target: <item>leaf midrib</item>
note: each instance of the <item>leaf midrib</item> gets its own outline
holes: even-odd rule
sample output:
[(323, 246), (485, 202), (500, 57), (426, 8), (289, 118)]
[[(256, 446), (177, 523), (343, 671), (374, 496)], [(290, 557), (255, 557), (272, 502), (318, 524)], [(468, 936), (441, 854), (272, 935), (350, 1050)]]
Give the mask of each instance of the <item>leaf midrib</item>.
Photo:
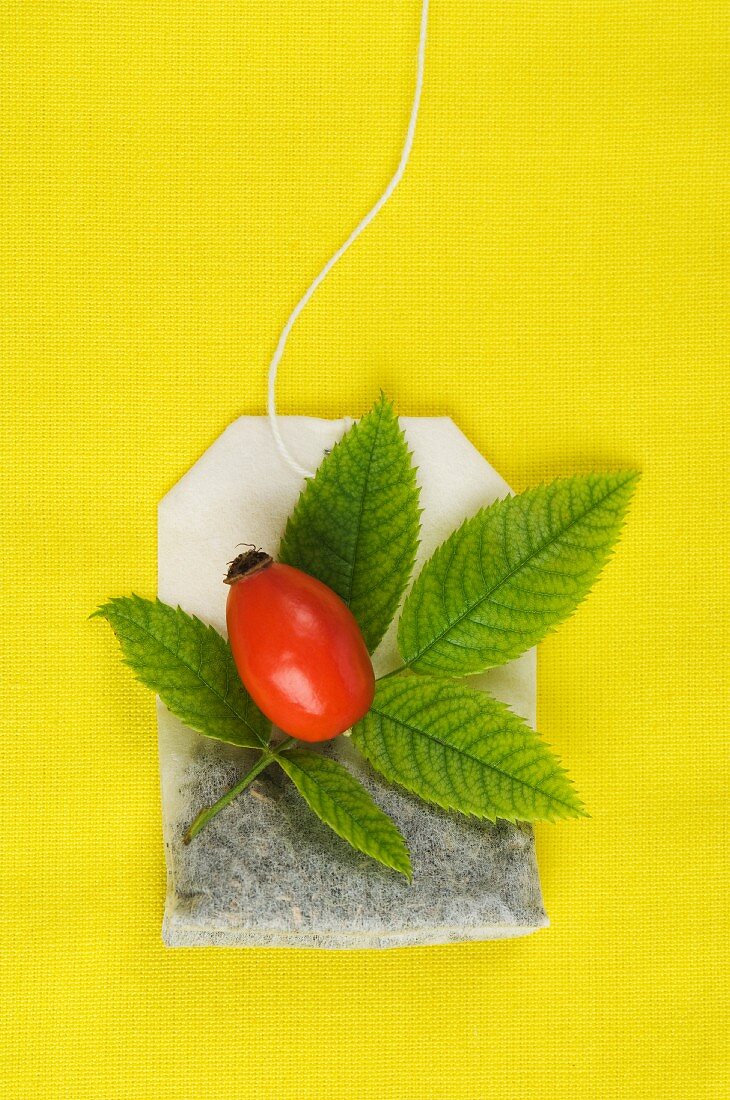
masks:
[(161, 647), (169, 653), (194, 675), (215, 697), (219, 699), (256, 739), (262, 745), (261, 738), (256, 730), (243, 715), (241, 715), (231, 703), (191, 665), (177, 652), (145, 626), (129, 616), (115, 611), (116, 618), (123, 620), (141, 630)]
[(384, 406), (381, 399), (378, 418), (368, 458), (363, 485), (363, 489), (360, 498), (355, 529), (355, 538), (347, 581), (347, 596), (345, 601), (349, 607), (352, 599), (353, 580), (361, 536), (363, 515), (365, 506), (365, 500), (371, 472), (373, 459), (382, 423)]
[(431, 640), (427, 645), (404, 663), (403, 667), (408, 668), (420, 659), (449, 632), (472, 613), (479, 606), (486, 601), (532, 560), (551, 546), (566, 534), (578, 523), (588, 516), (620, 489), (624, 487), (632, 478), (628, 476), (626, 480), (615, 486), (589, 508), (574, 519), (555, 535), (547, 540), (521, 560), (489, 590), (472, 603)]

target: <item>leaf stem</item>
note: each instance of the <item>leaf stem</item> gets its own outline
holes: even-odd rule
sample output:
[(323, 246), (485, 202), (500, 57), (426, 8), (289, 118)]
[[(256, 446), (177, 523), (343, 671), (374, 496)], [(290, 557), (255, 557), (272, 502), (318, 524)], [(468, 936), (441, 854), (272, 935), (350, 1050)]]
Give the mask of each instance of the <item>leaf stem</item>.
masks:
[(183, 837), (183, 842), (186, 846), (208, 822), (242, 793), (267, 766), (275, 760), (278, 752), (295, 739), (287, 736), (283, 741), (262, 751), (262, 755), (249, 771), (214, 804), (202, 810), (187, 829)]

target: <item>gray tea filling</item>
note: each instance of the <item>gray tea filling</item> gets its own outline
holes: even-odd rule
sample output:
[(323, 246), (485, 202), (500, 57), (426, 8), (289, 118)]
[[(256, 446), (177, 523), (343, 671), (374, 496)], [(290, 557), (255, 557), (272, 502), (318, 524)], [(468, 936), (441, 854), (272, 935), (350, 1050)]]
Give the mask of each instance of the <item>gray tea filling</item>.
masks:
[[(184, 847), (182, 833), (200, 809), (216, 801), (253, 761), (250, 753), (199, 736), (183, 726), (158, 701), (158, 717), (164, 829), (168, 884), (162, 937), (169, 946), (287, 946), (333, 948), (376, 948), (504, 938), (525, 934), (546, 925), (531, 828), (500, 822), (494, 825), (436, 809), (379, 778), (344, 737), (321, 748), (347, 765), (397, 824), (409, 845), (414, 872), (412, 883), (352, 849), (313, 815), (290, 782), (272, 767)], [(238, 543), (251, 542), (275, 553), (287, 517), (302, 486), (277, 455), (265, 418), (245, 417), (233, 423), (161, 502), (159, 514), (159, 595), (164, 601), (181, 606), (224, 632), (227, 589), (222, 580)], [(416, 569), (463, 518), (509, 489), (449, 419), (401, 418), (419, 473), (424, 530)], [(487, 687), (534, 723), (535, 652), (471, 682)], [(314, 466), (344, 432), (346, 422), (281, 417), (284, 438), (301, 460)], [(373, 660), (378, 674), (398, 664), (393, 626)]]

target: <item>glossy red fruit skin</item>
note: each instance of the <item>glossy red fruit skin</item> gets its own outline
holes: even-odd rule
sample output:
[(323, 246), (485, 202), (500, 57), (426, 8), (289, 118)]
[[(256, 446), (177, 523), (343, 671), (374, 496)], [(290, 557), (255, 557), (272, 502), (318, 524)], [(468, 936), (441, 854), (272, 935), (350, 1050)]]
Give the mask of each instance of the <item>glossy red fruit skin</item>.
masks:
[(282, 731), (304, 742), (328, 741), (348, 729), (368, 711), (373, 700), (375, 683), (372, 664), (358, 624), (347, 606), (328, 586), (292, 566), (271, 562), (231, 582), (227, 603), (227, 629), (234, 659), (242, 681), (260, 710)]

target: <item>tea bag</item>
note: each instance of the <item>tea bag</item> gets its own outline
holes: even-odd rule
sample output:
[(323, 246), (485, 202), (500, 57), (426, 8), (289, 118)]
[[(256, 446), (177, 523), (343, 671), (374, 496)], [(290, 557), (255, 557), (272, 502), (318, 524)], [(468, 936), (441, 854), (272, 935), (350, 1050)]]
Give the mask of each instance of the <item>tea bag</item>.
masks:
[[(321, 747), (351, 770), (401, 829), (410, 849), (414, 873), (412, 883), (351, 848), (313, 815), (287, 778), (270, 768), (184, 847), (181, 836), (200, 809), (216, 801), (253, 762), (251, 753), (203, 737), (186, 728), (157, 702), (164, 831), (168, 880), (162, 939), (170, 946), (212, 945), (371, 948), (507, 938), (546, 927), (531, 828), (499, 822), (495, 825), (432, 807), (379, 777), (359, 756), (345, 735)], [(164, 498), (159, 506), (158, 545), (159, 598), (193, 613), (225, 634), (225, 569), (240, 543), (254, 543), (275, 555), (285, 524), (304, 484), (280, 459), (266, 418), (242, 417), (232, 424)], [(510, 490), (449, 418), (404, 418), (400, 421), (413, 454), (421, 489), (422, 537), (414, 577), (425, 560), (463, 519)], [(474, 686), (487, 688), (533, 725), (535, 718), (535, 654), (533, 650), (510, 664), (470, 680)], [(352, 422), (286, 416), (278, 421), (287, 447), (313, 470)], [(377, 675), (399, 665), (394, 622), (373, 657)]]

